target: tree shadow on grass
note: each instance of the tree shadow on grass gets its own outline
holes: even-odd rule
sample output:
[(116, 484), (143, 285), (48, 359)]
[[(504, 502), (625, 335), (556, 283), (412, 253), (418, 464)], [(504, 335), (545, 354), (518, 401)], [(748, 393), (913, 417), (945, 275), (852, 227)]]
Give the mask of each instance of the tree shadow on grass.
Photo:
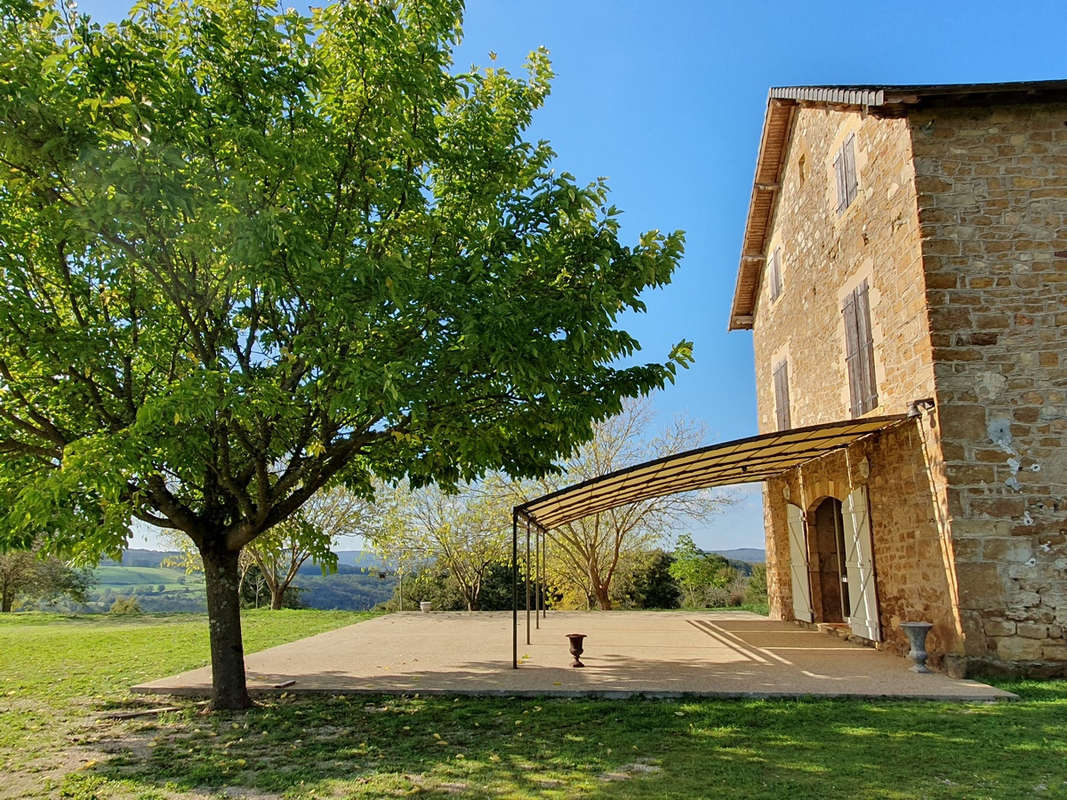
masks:
[(190, 710), (154, 721), (128, 725), (114, 740), (97, 743), (111, 754), (83, 773), (81, 780), (123, 781), (134, 793), (228, 791), (309, 796), (321, 793), (366, 798), (411, 793), (433, 796), (737, 797), (927, 797), (931, 798), (1065, 796), (1067, 683), (1055, 682), (1016, 703), (968, 704), (847, 700), (630, 700), (357, 696), (272, 698), (251, 712), (199, 715)]

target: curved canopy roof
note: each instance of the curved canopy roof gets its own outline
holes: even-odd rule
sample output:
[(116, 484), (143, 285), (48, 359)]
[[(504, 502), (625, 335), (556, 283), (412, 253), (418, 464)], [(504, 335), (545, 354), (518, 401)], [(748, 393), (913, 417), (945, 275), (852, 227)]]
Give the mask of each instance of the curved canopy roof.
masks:
[(717, 486), (762, 481), (907, 419), (906, 414), (848, 420), (775, 432), (708, 446), (653, 460), (586, 481), (542, 496), (515, 507), (515, 514), (544, 529), (557, 527), (585, 516), (654, 497)]

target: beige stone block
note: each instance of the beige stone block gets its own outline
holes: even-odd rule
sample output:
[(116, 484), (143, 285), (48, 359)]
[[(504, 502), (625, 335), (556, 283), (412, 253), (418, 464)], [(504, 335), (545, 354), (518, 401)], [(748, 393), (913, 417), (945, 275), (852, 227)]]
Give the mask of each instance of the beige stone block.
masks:
[(958, 563), (956, 569), (961, 608), (981, 610), (1002, 608), (1004, 591), (997, 565), (990, 563)]
[(1042, 647), (1042, 659), (1050, 661), (1067, 661), (1067, 642), (1045, 642)]
[(1044, 639), (1048, 637), (1048, 626), (1044, 624), (1031, 623), (1025, 622), (1019, 622), (1016, 626), (1016, 634), (1021, 637), (1033, 639)]
[(968, 506), (972, 514), (981, 515), (1001, 519), (1021, 517), (1025, 511), (1025, 501), (1019, 497), (968, 497)]
[(984, 631), (989, 636), (1009, 636), (1015, 634), (1017, 623), (1005, 620), (990, 619), (986, 619), (983, 624)]
[(1021, 661), (1036, 660), (1042, 658), (1042, 642), (1038, 640), (1012, 636), (993, 639), (997, 655), (1001, 658), (1008, 661)]
[(1024, 562), (1032, 556), (1032, 547), (1030, 542), (1020, 537), (1013, 537), (1009, 538), (992, 538), (985, 541), (983, 548), (983, 556), (984, 560), (995, 562)]

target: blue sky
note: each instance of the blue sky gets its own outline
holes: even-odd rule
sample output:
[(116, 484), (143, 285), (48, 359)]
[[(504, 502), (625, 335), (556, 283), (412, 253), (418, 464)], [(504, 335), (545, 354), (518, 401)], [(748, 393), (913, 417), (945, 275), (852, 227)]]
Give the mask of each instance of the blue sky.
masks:
[[(528, 51), (544, 44), (550, 51), (556, 78), (545, 108), (536, 117), (530, 137), (549, 139), (558, 154), (558, 167), (586, 181), (607, 176), (628, 239), (649, 228), (686, 230), (686, 254), (671, 285), (647, 296), (648, 314), (628, 317), (624, 324), (642, 343), (645, 357), (662, 361), (673, 343), (684, 337), (696, 341), (696, 363), (654, 401), (663, 419), (682, 412), (705, 422), (709, 443), (756, 433), (751, 336), (746, 332), (725, 333), (768, 87), (780, 85), (958, 83), (1067, 78), (1067, 4), (1060, 2), (756, 2), (602, 0), (470, 0), (456, 65), (487, 64), (489, 51), (497, 53), (496, 65), (519, 71)], [(712, 549), (763, 545), (759, 489), (740, 490), (738, 504), (694, 535), (698, 545)], [(120, 18), (129, 4), (112, 0), (80, 0), (79, 9), (103, 21)]]

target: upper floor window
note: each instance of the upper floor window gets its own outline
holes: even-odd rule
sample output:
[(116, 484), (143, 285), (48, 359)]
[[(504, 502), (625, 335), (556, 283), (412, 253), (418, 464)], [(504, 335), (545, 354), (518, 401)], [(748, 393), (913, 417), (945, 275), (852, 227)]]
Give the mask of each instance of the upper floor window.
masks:
[(770, 294), (771, 301), (775, 300), (781, 295), (783, 288), (781, 265), (781, 248), (775, 248), (772, 255), (769, 266)]
[(837, 190), (837, 214), (843, 213), (856, 197), (858, 190), (858, 181), (855, 160), (855, 138), (854, 134), (847, 138), (836, 157), (834, 162)]
[(842, 310), (846, 337), (846, 362), (850, 389), (851, 415), (857, 417), (878, 406), (868, 285), (865, 280), (846, 297)]
[(777, 430), (786, 430), (791, 426), (787, 360), (783, 360), (773, 370)]

